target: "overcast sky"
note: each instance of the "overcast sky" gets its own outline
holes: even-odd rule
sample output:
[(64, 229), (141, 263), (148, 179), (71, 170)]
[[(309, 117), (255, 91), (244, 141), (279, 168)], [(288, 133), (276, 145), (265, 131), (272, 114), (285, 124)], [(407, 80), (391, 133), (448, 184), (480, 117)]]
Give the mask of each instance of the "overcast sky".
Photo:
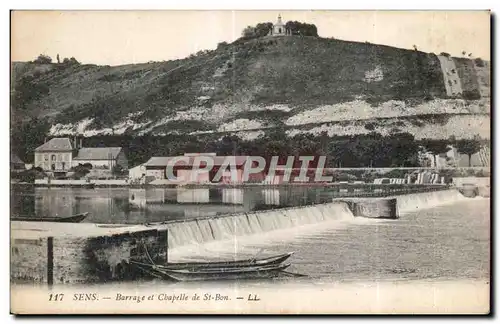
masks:
[(261, 22), (275, 22), (280, 12), (284, 21), (293, 20), (315, 24), (321, 37), (333, 37), (337, 39), (376, 43), (403, 48), (412, 48), (415, 44), (419, 50), (436, 53), (447, 52), (455, 56), (461, 56), (462, 51), (472, 52), (473, 56), (490, 60), (490, 24), (489, 11), (422, 11), (418, 12), (364, 11), (14, 11), (11, 18), (12, 61), (30, 61), (40, 54), (47, 54), (55, 60), (57, 53), (62, 57), (74, 57), (83, 63), (116, 65), (183, 58), (201, 49), (214, 49), (220, 41), (230, 42), (240, 37), (243, 27)]

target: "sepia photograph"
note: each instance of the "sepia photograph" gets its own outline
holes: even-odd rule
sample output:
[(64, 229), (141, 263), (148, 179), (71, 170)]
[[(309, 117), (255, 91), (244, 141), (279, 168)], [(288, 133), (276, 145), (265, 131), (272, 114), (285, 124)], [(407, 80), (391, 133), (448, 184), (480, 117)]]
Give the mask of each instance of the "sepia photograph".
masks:
[(351, 314), (465, 314), (490, 315), (491, 253), (490, 173), (491, 149), (491, 11), (384, 11), (282, 10), (10, 10), (10, 313), (16, 315), (59, 314), (273, 314)]

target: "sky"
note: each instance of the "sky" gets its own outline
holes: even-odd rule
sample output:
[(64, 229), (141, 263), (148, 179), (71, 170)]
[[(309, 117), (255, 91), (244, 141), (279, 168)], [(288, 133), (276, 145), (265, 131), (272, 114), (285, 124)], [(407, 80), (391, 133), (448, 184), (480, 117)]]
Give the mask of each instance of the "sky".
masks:
[(85, 64), (118, 65), (183, 58), (200, 50), (215, 49), (218, 43), (224, 41), (231, 42), (241, 36), (241, 32), (247, 25), (255, 25), (260, 22), (275, 22), (280, 13), (284, 22), (292, 20), (315, 24), (321, 37), (333, 37), (337, 39), (373, 43), (411, 49), (416, 45), (418, 50), (437, 53), (446, 52), (454, 56), (461, 56), (463, 51), (484, 59), (490, 60), (490, 13), (486, 11), (249, 11), (170, 11), (13, 11), (11, 15), (11, 61), (29, 61), (41, 54), (49, 55), (55, 60), (57, 53), (61, 58), (72, 57)]

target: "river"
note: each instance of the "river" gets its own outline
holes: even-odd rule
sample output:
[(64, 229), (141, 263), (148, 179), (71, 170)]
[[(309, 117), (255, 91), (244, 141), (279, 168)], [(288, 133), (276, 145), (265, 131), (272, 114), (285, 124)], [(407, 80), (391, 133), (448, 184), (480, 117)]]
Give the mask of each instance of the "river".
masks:
[(216, 188), (212, 189), (204, 188), (192, 189), (150, 188), (146, 189), (108, 188), (85, 189), (79, 188), (31, 188), (14, 188), (11, 193), (11, 214), (29, 217), (63, 217), (86, 212), (90, 214), (83, 222), (98, 223), (135, 224), (164, 221), (251, 211), (282, 207), (298, 206), (307, 204), (331, 202), (332, 197), (340, 195), (330, 188), (291, 187), (278, 189), (268, 188)]
[[(263, 248), (265, 255), (293, 251), (291, 271), (306, 274), (310, 277), (340, 279), (367, 278), (485, 278), (489, 276), (490, 212), (489, 199), (475, 198), (449, 205), (407, 213), (396, 220), (377, 220), (352, 217), (321, 224), (257, 235), (228, 242), (203, 244), (196, 247), (189, 247), (191, 254), (230, 258), (235, 252), (239, 257), (252, 256)], [(68, 215), (88, 211), (91, 215), (84, 221), (96, 223), (119, 223), (134, 224), (238, 212), (331, 201), (333, 193), (326, 188), (251, 189), (108, 189), (33, 188), (26, 190), (12, 192), (11, 197), (13, 213), (39, 216)], [(180, 259), (186, 255), (181, 251), (172, 250), (170, 254), (171, 260)]]
[[(137, 295), (193, 294), (220, 293), (229, 296), (230, 302), (224, 304), (191, 302), (183, 305), (185, 311), (215, 312), (219, 309), (231, 312), (279, 312), (283, 310), (290, 312), (416, 312), (484, 312), (488, 310), (490, 272), (490, 198), (474, 198), (446, 205), (403, 213), (397, 220), (383, 220), (350, 217), (318, 224), (254, 235), (221, 242), (214, 242), (169, 250), (169, 259), (173, 261), (195, 259), (227, 259), (269, 255), (293, 251), (289, 271), (305, 277), (284, 277), (272, 280), (213, 282), (174, 283), (158, 280), (135, 282), (119, 282), (80, 286), (79, 292), (97, 293), (112, 298), (118, 293)], [(119, 202), (127, 202), (126, 195), (120, 190), (97, 190), (93, 191), (78, 190), (79, 196), (88, 195), (85, 199), (75, 199), (75, 207), (95, 212), (90, 221), (123, 222), (143, 222), (143, 217), (150, 221), (172, 216), (187, 217), (180, 213), (174, 214), (168, 206), (168, 216), (141, 210), (132, 218), (131, 213), (123, 210)], [(61, 206), (61, 201), (47, 204), (41, 209), (38, 195), (52, 197), (46, 190), (62, 195), (75, 190), (35, 189), (36, 197), (17, 196), (17, 201), (28, 199), (37, 213)], [(150, 312), (180, 312), (179, 303), (164, 304), (158, 301), (147, 305)], [(118, 303), (111, 307), (117, 311), (127, 313), (145, 310), (142, 303)], [(264, 303), (252, 305), (247, 302), (235, 300), (236, 296), (249, 296), (257, 293)], [(261, 202), (263, 198), (242, 205), (251, 208)], [(26, 294), (44, 294), (27, 286)], [(94, 304), (107, 312), (106, 304)], [(197, 206), (202, 210), (211, 204)], [(49, 311), (49, 306), (44, 306), (43, 311)], [(58, 289), (75, 289), (65, 286)]]

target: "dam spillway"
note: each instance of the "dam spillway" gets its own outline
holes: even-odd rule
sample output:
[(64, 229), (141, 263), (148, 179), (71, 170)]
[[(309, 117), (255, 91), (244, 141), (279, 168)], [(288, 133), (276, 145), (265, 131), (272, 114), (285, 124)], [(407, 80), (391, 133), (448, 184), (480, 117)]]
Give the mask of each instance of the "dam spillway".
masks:
[[(156, 225), (155, 228), (162, 229), (168, 229), (169, 235), (168, 239), (169, 249), (192, 244), (200, 244), (271, 232), (327, 222), (344, 221), (351, 219), (357, 216), (369, 216), (357, 214), (349, 201), (368, 201), (363, 198), (343, 199), (334, 199), (329, 203), (287, 208), (280, 208), (262, 211), (258, 211), (219, 216), (168, 222)], [(469, 199), (465, 197), (456, 190), (452, 189), (437, 191), (425, 192), (381, 198), (377, 201), (394, 201), (393, 205), (397, 217), (379, 217), (382, 218), (396, 218), (405, 213), (421, 209), (426, 209)], [(369, 203), (364, 204), (369, 207), (376, 198), (368, 198)]]
[(182, 221), (170, 222), (163, 225), (158, 225), (158, 228), (167, 228), (169, 232), (169, 238), (168, 240), (169, 248), (174, 248), (192, 243), (199, 244), (214, 241), (225, 240), (243, 236), (265, 233), (277, 230), (287, 229), (301, 226), (329, 221), (342, 220), (349, 219), (354, 217), (347, 204), (343, 203), (330, 203), (326, 204), (314, 205), (303, 207), (282, 208), (270, 210), (236, 214)]

